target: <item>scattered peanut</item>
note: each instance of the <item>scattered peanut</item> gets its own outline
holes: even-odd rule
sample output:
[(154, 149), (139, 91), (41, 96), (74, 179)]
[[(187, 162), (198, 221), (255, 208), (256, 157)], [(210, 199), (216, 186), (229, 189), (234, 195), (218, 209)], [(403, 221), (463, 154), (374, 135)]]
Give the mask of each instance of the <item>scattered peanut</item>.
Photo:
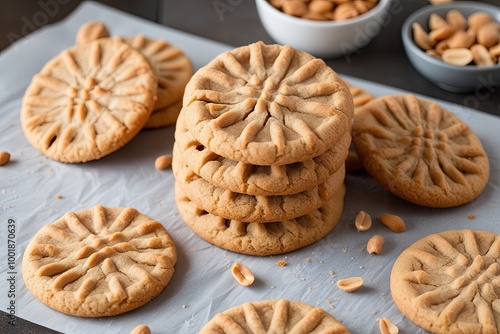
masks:
[(476, 12), (466, 17), (457, 10), (451, 10), (446, 13), (445, 19), (437, 14), (431, 14), (428, 23), (430, 30), (429, 32), (425, 31), (421, 24), (417, 22), (412, 23), (414, 42), (429, 55), (436, 58), (457, 66), (475, 65), (482, 66), (491, 66), (499, 62), (500, 54), (500, 23), (494, 21), (491, 15), (485, 12)]
[(401, 217), (391, 214), (381, 214), (379, 218), (382, 224), (389, 228), (392, 231), (398, 233), (404, 232), (406, 229), (405, 223)]
[(378, 0), (304, 0), (269, 0), (269, 3), (273, 6), (287, 14), (305, 19), (325, 21), (332, 20), (344, 20), (356, 17), (372, 9), (378, 2)]
[(399, 332), (399, 330), (397, 326), (391, 321), (387, 318), (380, 318), (378, 320), (380, 332), (382, 334), (398, 334)]
[(255, 279), (254, 275), (248, 267), (241, 263), (238, 262), (233, 265), (232, 270), (232, 274), (233, 276), (238, 282), (239, 283), (244, 286), (248, 286), (252, 285)]
[(352, 277), (348, 278), (342, 279), (337, 282), (337, 286), (342, 290), (348, 292), (353, 292), (359, 289), (363, 284), (363, 279), (360, 277)]
[(1, 151), (0, 154), (0, 166), (6, 165), (10, 160), (10, 153), (9, 153), (5, 151)]
[(173, 157), (172, 155), (162, 155), (158, 157), (157, 157), (155, 161), (155, 168), (159, 170), (163, 170), (166, 169), (171, 166)]
[(358, 231), (364, 231), (368, 230), (371, 226), (372, 224), (372, 220), (370, 215), (363, 211), (360, 211), (357, 216), (355, 220), (355, 225)]
[(369, 240), (366, 248), (368, 253), (371, 254), (377, 254), (377, 255), (382, 253), (382, 249), (385, 242), (385, 240), (383, 236), (378, 234), (373, 236), (369, 239)]
[(137, 326), (131, 331), (131, 333), (129, 334), (151, 334), (151, 330), (150, 329), (147, 325), (142, 324)]

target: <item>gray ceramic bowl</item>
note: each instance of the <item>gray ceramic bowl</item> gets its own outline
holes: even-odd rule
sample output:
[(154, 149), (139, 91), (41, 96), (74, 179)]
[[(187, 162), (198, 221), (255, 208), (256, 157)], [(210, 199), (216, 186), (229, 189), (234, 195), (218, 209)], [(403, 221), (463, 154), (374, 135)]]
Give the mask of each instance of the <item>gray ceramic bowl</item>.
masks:
[(500, 9), (499, 7), (478, 2), (452, 2), (440, 5), (429, 5), (415, 12), (407, 18), (402, 27), (402, 38), (404, 47), (408, 57), (415, 68), (425, 77), (433, 82), (440, 87), (448, 91), (456, 93), (463, 93), (477, 91), (483, 87), (489, 87), (500, 86), (500, 65), (488, 66), (482, 66), (470, 65), (462, 67), (448, 64), (440, 60), (428, 55), (417, 46), (413, 41), (412, 28), (412, 22), (419, 22), (428, 32), (428, 23), (430, 15), (434, 13), (444, 17), (448, 11), (454, 9), (459, 11), (466, 17), (476, 12), (481, 11), (489, 13), (496, 21), (500, 22)]

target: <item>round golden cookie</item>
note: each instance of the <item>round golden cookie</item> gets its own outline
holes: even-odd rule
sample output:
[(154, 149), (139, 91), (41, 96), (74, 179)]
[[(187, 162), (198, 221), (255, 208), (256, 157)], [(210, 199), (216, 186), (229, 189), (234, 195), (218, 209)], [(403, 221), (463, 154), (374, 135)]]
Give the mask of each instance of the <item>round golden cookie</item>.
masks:
[(283, 299), (279, 300), (266, 300), (254, 302), (250, 302), (237, 306), (217, 314), (201, 329), (200, 334), (213, 334), (278, 333), (317, 334), (325, 333), (336, 334), (350, 334), (349, 330), (336, 319), (321, 308), (316, 308), (304, 302), (292, 301)]
[(49, 158), (63, 162), (76, 163), (99, 159), (121, 148), (137, 134), (147, 121), (152, 111), (157, 87), (156, 78), (147, 61), (141, 53), (121, 42), (113, 39), (104, 38), (67, 49), (46, 64), (40, 72), (35, 75), (24, 96), (21, 112), (21, 122), (25, 136), (32, 145)]
[(25, 284), (35, 297), (50, 307), (61, 312), (82, 317), (99, 317), (117, 315), (137, 308), (149, 302), (161, 292), (169, 282), (174, 272), (174, 268), (177, 258), (175, 246), (162, 224), (138, 212), (132, 208), (107, 208), (99, 205), (91, 209), (67, 213), (56, 221), (41, 228), (29, 243), (23, 256), (22, 271)]
[(197, 174), (209, 182), (218, 187), (244, 194), (261, 196), (280, 195), (288, 195), (304, 191), (325, 182), (329, 176), (338, 171), (344, 164), (351, 139), (350, 134), (346, 133), (342, 138), (323, 154), (314, 158), (292, 164), (265, 166), (251, 165), (222, 157), (211, 151), (192, 136), (184, 122), (184, 112), (181, 112), (176, 126), (175, 137), (184, 162)]
[(123, 38), (124, 42), (141, 52), (148, 60), (157, 77), (158, 82), (157, 99), (155, 103), (154, 110), (164, 109), (182, 99), (185, 87), (189, 80), (193, 74), (193, 68), (190, 59), (179, 49), (163, 40), (150, 38), (141, 34), (136, 36)]
[(182, 99), (179, 100), (170, 105), (161, 109), (155, 110), (153, 112), (144, 126), (144, 129), (155, 129), (164, 127), (176, 124), (179, 114), (182, 108)]
[(277, 165), (293, 163), (313, 158), (325, 152), (349, 130), (353, 111), (352, 98), (343, 80), (321, 60), (289, 46), (265, 45), (262, 41), (221, 54), (204, 67), (197, 71), (186, 87), (183, 106), (186, 110), (186, 123), (193, 136), (201, 143), (215, 153), (233, 160), (255, 165)]
[(352, 135), (356, 151), (364, 167), (377, 182), (392, 193), (406, 200), (420, 205), (432, 207), (450, 207), (462, 205), (475, 199), (483, 190), (489, 178), (489, 165), (488, 158), (479, 139), (468, 126), (457, 117), (436, 103), (408, 95), (404, 96), (394, 95), (378, 98), (367, 104), (357, 112), (353, 122)]
[(177, 206), (180, 214), (186, 224), (202, 239), (221, 248), (243, 254), (261, 256), (266, 256), (286, 253), (309, 245), (319, 240), (328, 234), (337, 224), (343, 212), (345, 191), (346, 186), (342, 185), (328, 202), (318, 209), (297, 218), (271, 223), (251, 223), (221, 218), (197, 207), (182, 191), (177, 184), (175, 189)]
[(345, 175), (345, 168), (341, 167), (337, 172), (328, 177), (325, 182), (302, 192), (288, 195), (256, 196), (238, 193), (213, 185), (195, 173), (181, 160), (182, 154), (174, 143), (172, 168), (176, 182), (185, 194), (200, 208), (217, 216), (229, 219), (257, 223), (266, 223), (287, 220), (302, 216), (319, 208), (332, 198), (344, 181)]
[(450, 230), (427, 236), (419, 240), (403, 251), (394, 264), (390, 279), (390, 289), (395, 303), (404, 315), (417, 325), (433, 333), (466, 334), (491, 334), (500, 332), (500, 237), (496, 234), (484, 231), (462, 230)]

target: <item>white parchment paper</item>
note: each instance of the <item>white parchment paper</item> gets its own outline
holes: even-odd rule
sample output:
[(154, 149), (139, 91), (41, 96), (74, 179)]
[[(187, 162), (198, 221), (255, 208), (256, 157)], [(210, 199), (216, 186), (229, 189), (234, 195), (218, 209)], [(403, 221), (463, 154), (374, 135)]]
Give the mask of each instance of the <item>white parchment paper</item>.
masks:
[[(14, 300), (17, 316), (64, 333), (128, 333), (138, 324), (147, 323), (154, 333), (197, 333), (216, 313), (248, 301), (282, 298), (304, 301), (323, 308), (340, 320), (354, 333), (378, 333), (377, 317), (387, 317), (397, 324), (403, 333), (425, 333), (402, 315), (394, 305), (389, 288), (389, 275), (393, 262), (403, 249), (424, 235), (449, 229), (473, 228), (500, 233), (500, 142), (499, 138), (500, 118), (448, 103), (441, 103), (470, 125), (480, 138), (490, 158), (491, 174), (488, 186), (477, 200), (458, 208), (448, 209), (433, 209), (416, 206), (390, 195), (364, 173), (348, 175), (346, 180), (347, 190), (344, 213), (337, 227), (326, 237), (313, 245), (285, 255), (261, 258), (235, 254), (210, 245), (193, 234), (180, 218), (174, 200), (172, 170), (159, 171), (154, 168), (155, 157), (172, 151), (174, 127), (142, 132), (122, 149), (98, 161), (73, 165), (56, 162), (45, 157), (28, 144), (20, 127), (19, 114), (23, 94), (32, 77), (47, 61), (72, 44), (78, 28), (87, 21), (100, 20), (106, 23), (113, 34), (125, 36), (141, 33), (169, 41), (186, 52), (197, 69), (207, 63), (215, 56), (231, 47), (164, 27), (95, 3), (83, 4), (64, 21), (44, 28), (19, 41), (0, 54), (0, 149), (12, 153), (11, 163), (0, 168), (0, 295), (1, 309), (7, 312), (10, 300)], [(143, 307), (119, 316), (97, 319), (78, 318), (54, 311), (35, 299), (23, 283), (21, 272), (22, 253), (30, 239), (42, 225), (52, 222), (66, 212), (92, 207), (97, 204), (108, 206), (131, 206), (163, 223), (177, 244), (178, 260), (173, 280), (158, 297)], [(241, 261), (251, 268), (257, 278), (252, 287), (242, 287), (231, 277), (230, 268), (235, 261)], [(407, 232), (400, 234), (391, 233), (375, 219), (384, 211), (400, 215), (407, 222)], [(339, 290), (335, 283), (339, 278), (362, 275), (366, 283), (359, 291), (350, 294)], [(376, 96), (406, 92), (374, 83), (346, 77), (353, 84), (362, 87)], [(375, 233), (381, 234), (387, 239), (383, 254), (377, 256), (366, 254), (366, 241)], [(357, 232), (353, 224), (354, 218), (361, 209), (375, 217), (373, 228), (367, 232)], [(8, 235), (7, 226), (9, 219), (15, 221), (15, 265), (8, 267)], [(9, 289), (8, 272), (16, 272), (15, 299), (6, 299)], [(289, 265), (279, 268), (275, 262), (284, 258)]]

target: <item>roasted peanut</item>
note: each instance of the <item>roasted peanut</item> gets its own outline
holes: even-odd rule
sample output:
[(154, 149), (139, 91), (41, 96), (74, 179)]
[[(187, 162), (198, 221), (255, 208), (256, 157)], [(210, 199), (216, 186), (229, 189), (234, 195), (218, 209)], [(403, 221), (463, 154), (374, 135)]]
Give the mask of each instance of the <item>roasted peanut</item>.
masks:
[(430, 3), (434, 5), (436, 5), (446, 3), (452, 2), (454, 0), (429, 0)]
[[(436, 47), (435, 45), (434, 49), (439, 55), (443, 55), (442, 54), (445, 50), (449, 49), (448, 42), (445, 40), (436, 44)], [(431, 49), (427, 50), (425, 51), (428, 51), (433, 50)]]
[(355, 7), (350, 3), (345, 3), (340, 5), (334, 10), (333, 15), (333, 19), (336, 20), (344, 20), (358, 16), (359, 14)]
[(477, 12), (470, 15), (467, 20), (468, 26), (469, 28), (475, 30), (476, 32), (480, 29), (479, 28), (491, 22), (492, 20), (491, 16), (487, 13), (483, 12)]
[(494, 62), (491, 56), (486, 47), (480, 44), (474, 44), (470, 49), (473, 55), (473, 60), (476, 65), (481, 66), (489, 66), (494, 65)]
[(0, 154), (0, 166), (6, 165), (10, 160), (10, 153), (9, 153), (5, 151), (1, 151)]
[(233, 276), (238, 282), (239, 283), (244, 286), (249, 286), (254, 283), (255, 278), (253, 274), (249, 268), (241, 263), (238, 262), (233, 265), (232, 270), (232, 274)]
[(284, 1), (282, 8), (283, 12), (290, 15), (295, 16), (301, 17), (307, 13), (308, 9), (307, 3), (305, 1), (299, 0), (291, 0), (287, 1)]
[(398, 334), (399, 332), (399, 330), (397, 326), (391, 321), (387, 318), (380, 318), (378, 320), (380, 332), (382, 334)]
[(131, 333), (129, 334), (151, 334), (151, 330), (150, 329), (147, 325), (142, 324), (137, 326), (131, 331)]
[(355, 221), (355, 225), (358, 231), (364, 231), (368, 230), (371, 226), (372, 224), (372, 220), (370, 215), (363, 211), (360, 211), (356, 217)]
[(155, 168), (159, 170), (163, 170), (166, 169), (171, 166), (173, 157), (172, 155), (162, 155), (158, 157), (157, 157), (155, 161)]
[(451, 49), (464, 48), (468, 48), (472, 46), (474, 44), (475, 40), (475, 36), (468, 32), (464, 31), (457, 31), (447, 42), (448, 47)]
[(500, 57), (500, 44), (497, 45), (489, 49), (489, 53), (492, 59), (496, 62), (498, 62)]
[(477, 32), (477, 41), (478, 43), (483, 45), (487, 48), (493, 47), (495, 45), (499, 42), (500, 38), (500, 25), (495, 22), (491, 22), (479, 28)]
[(327, 0), (312, 0), (309, 4), (309, 8), (310, 12), (317, 13), (324, 13), (329, 12), (334, 8), (334, 4), (331, 2)]
[(467, 22), (465, 18), (462, 14), (462, 13), (457, 10), (449, 10), (446, 16), (446, 20), (448, 23), (453, 29), (457, 31), (462, 30), (466, 30), (467, 24)]
[(429, 34), (429, 38), (435, 41), (439, 41), (447, 39), (454, 35), (455, 31), (449, 26), (445, 26), (440, 28), (432, 30)]
[(473, 59), (473, 55), (471, 51), (469, 49), (465, 48), (458, 48), (456, 49), (448, 49), (443, 52), (442, 57), (443, 61), (458, 66), (464, 66), (470, 64)]
[(443, 27), (450, 27), (447, 22), (447, 21), (437, 14), (434, 13), (430, 15), (429, 22), (429, 28), (432, 30), (439, 29)]
[(363, 279), (360, 277), (352, 277), (348, 278), (342, 279), (337, 282), (337, 286), (342, 290), (348, 292), (353, 292), (359, 289), (363, 284)]
[(418, 46), (424, 50), (427, 50), (432, 48), (436, 43), (436, 41), (432, 40), (428, 35), (423, 28), (418, 22), (414, 22), (412, 25), (413, 31), (413, 37), (415, 42)]
[(381, 214), (379, 218), (382, 224), (389, 228), (392, 231), (398, 233), (404, 232), (406, 229), (405, 223), (402, 218), (396, 215), (385, 213), (387, 214)]
[(377, 235), (372, 236), (369, 240), (367, 244), (367, 252), (370, 254), (377, 254), (377, 255), (382, 253), (382, 249), (385, 242), (385, 240), (383, 236), (377, 234)]
[(441, 56), (437, 51), (433, 49), (428, 49), (430, 50), (426, 50), (426, 53), (431, 56), (439, 60), (442, 60)]

